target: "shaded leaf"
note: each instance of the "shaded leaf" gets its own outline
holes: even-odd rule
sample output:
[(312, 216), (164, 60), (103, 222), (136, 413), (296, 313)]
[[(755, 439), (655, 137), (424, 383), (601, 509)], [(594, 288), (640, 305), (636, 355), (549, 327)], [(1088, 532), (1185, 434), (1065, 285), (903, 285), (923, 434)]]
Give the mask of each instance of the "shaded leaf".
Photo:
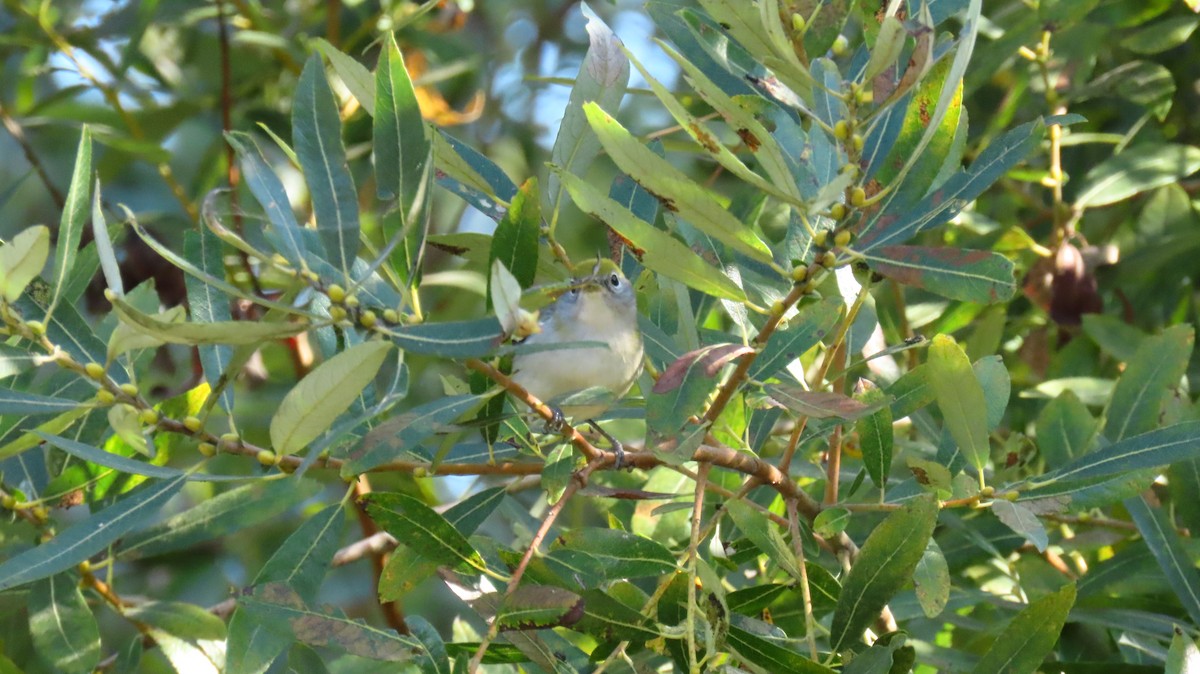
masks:
[(992, 511), (998, 519), (1015, 532), (1021, 535), (1034, 545), (1039, 552), (1044, 552), (1049, 543), (1047, 533), (1044, 527), (1033, 511), (1023, 504), (1011, 502), (1003, 499), (996, 499), (992, 505)]
[(789, 325), (784, 329), (775, 331), (770, 337), (762, 351), (751, 366), (748, 374), (749, 378), (761, 380), (774, 376), (791, 362), (798, 358), (826, 337), (838, 322), (845, 304), (840, 297), (828, 297), (815, 304), (800, 307), (798, 315), (789, 320)]
[(454, 358), (463, 358), (487, 355), (499, 345), (503, 338), (503, 331), (497, 318), (490, 317), (470, 321), (435, 323), (381, 328), (377, 331), (390, 337), (398, 346), (408, 352)]
[(725, 508), (738, 528), (768, 559), (786, 572), (794, 579), (801, 582), (802, 575), (795, 553), (772, 522), (767, 519), (764, 514), (738, 499), (732, 499), (725, 504)]
[(1146, 545), (1154, 556), (1179, 602), (1194, 623), (1200, 623), (1200, 574), (1184, 547), (1171, 521), (1162, 509), (1151, 508), (1143, 497), (1136, 496), (1123, 501)]
[(29, 625), (34, 644), (42, 658), (61, 674), (91, 673), (101, 658), (101, 642), (97, 622), (79, 589), (76, 579), (69, 574), (57, 574), (38, 582), (31, 588), (28, 599)]
[(951, 582), (948, 565), (940, 547), (931, 537), (913, 573), (913, 581), (915, 593), (924, 615), (929, 618), (934, 618), (942, 613), (950, 598)]
[(856, 420), (855, 426), (864, 465), (873, 482), (881, 489), (885, 487), (892, 464), (894, 438), (892, 409), (886, 405), (888, 399), (885, 393), (866, 380), (862, 380), (859, 386), (865, 386), (865, 391), (856, 397), (867, 406), (883, 405), (870, 414)]
[(766, 387), (767, 392), (776, 404), (797, 414), (817, 419), (832, 418), (853, 421), (872, 412), (873, 408), (853, 398), (839, 393), (824, 391), (808, 391), (794, 385), (773, 384)]
[[(522, 289), (532, 287), (536, 276), (539, 256), (538, 243), (542, 219), (536, 179), (530, 178), (519, 189), (513, 198), (508, 210), (497, 226), (490, 245), (488, 267), (499, 261), (513, 274)], [(489, 298), (491, 286), (489, 282)]]
[(581, 527), (562, 533), (555, 541), (552, 550), (567, 550), (596, 558), (603, 563), (605, 573), (610, 579), (645, 576), (656, 576), (672, 572), (676, 569), (675, 558), (669, 550), (659, 543), (648, 538), (620, 530)]
[(406, 451), (415, 448), (420, 441), (440, 430), (446, 425), (474, 409), (487, 399), (488, 395), (459, 395), (434, 400), (411, 409), (379, 425), (368, 433), (360, 445), (349, 453), (341, 471), (344, 478), (367, 471), (401, 457)]
[(1075, 599), (1075, 584), (1067, 584), (1057, 591), (1032, 602), (1013, 619), (975, 666), (973, 674), (1034, 671), (1053, 649)]
[(486, 566), (482, 558), (460, 532), (441, 515), (422, 502), (410, 496), (398, 493), (374, 492), (366, 498), (367, 513), (384, 529), (429, 560), (451, 566), (465, 563), (477, 569), (484, 570)]
[(81, 404), (77, 401), (4, 388), (0, 388), (0, 414), (42, 415), (47, 414), (59, 414), (74, 409)]
[(1160, 415), (1167, 400), (1185, 373), (1194, 345), (1194, 329), (1189, 325), (1176, 325), (1164, 330), (1162, 334), (1145, 339), (1139, 347), (1116, 383), (1106, 417), (1105, 434), (1111, 441), (1118, 441), (1130, 436), (1152, 430), (1160, 425)]
[(929, 352), (927, 365), (929, 382), (933, 388), (947, 428), (959, 449), (982, 476), (983, 468), (989, 457), (989, 444), (987, 428), (987, 406), (983, 390), (964, 351), (953, 338), (946, 335), (937, 335), (933, 340)]
[(1170, 144), (1140, 144), (1124, 151), (1098, 164), (1084, 176), (1074, 206), (1079, 209), (1109, 205), (1151, 189), (1172, 183), (1193, 173), (1200, 168), (1200, 148), (1186, 145)]
[(153, 316), (142, 313), (119, 297), (114, 297), (113, 302), (114, 309), (123, 321), (144, 334), (156, 337), (166, 343), (195, 345), (206, 344), (245, 345), (291, 337), (307, 330), (311, 327), (304, 323), (258, 321), (226, 321), (209, 323), (175, 322), (161, 318), (172, 314)]
[(738, 657), (754, 667), (756, 671), (765, 674), (773, 674), (784, 672), (799, 674), (834, 674), (835, 670), (828, 668), (801, 655), (795, 651), (784, 647), (746, 630), (732, 625), (726, 637), (726, 644)]
[[(292, 210), (288, 196), (280, 179), (270, 167), (253, 137), (245, 133), (231, 132), (226, 137), (239, 156), (243, 174), (252, 193), (264, 210), (271, 225), (268, 238), (278, 252), (296, 269), (307, 268), (307, 252), (302, 231)], [(210, 274), (217, 270), (204, 267)], [(219, 277), (224, 278), (223, 266)]]
[(696, 368), (707, 378), (714, 378), (726, 364), (746, 354), (754, 352), (753, 347), (737, 344), (719, 344), (700, 348), (682, 355), (665, 369), (653, 387), (654, 393), (666, 393), (677, 388), (683, 384), (685, 378)]
[(1050, 469), (1060, 468), (1087, 452), (1098, 426), (1097, 420), (1092, 417), (1087, 408), (1074, 392), (1068, 389), (1064, 391), (1043, 408), (1036, 421), (1036, 435), (1038, 448)]
[(55, 253), (51, 277), (53, 293), (50, 303), (51, 312), (62, 297), (73, 268), (88, 215), (88, 209), (91, 201), (92, 147), (91, 133), (88, 125), (83, 125), (70, 185), (65, 201), (56, 240)]
[(432, 157), (432, 143), (428, 136), (413, 85), (392, 33), (384, 36), (384, 44), (376, 70), (374, 88), (375, 101), (373, 146), (377, 194), (383, 199), (398, 198), (400, 211), (408, 226), (412, 226), (410, 219), (422, 198), (427, 198), (429, 164)]

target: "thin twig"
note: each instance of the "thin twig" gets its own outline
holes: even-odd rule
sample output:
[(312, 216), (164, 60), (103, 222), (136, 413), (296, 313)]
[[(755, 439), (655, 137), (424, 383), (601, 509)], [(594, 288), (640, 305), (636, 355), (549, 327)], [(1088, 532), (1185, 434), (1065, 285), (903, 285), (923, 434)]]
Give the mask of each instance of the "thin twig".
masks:
[[(364, 538), (370, 539), (381, 532), (368, 514), (364, 500), (367, 495), (371, 493), (372, 489), (367, 475), (363, 474), (358, 476), (354, 484), (355, 510)], [(380, 601), (380, 607), (388, 625), (401, 634), (409, 633), (402, 607), (398, 601)], [(370, 555), (375, 581), (374, 585), (378, 588), (386, 562), (386, 552), (380, 551)]]
[(815, 638), (815, 622), (809, 581), (807, 573), (804, 549), (798, 517), (794, 502), (787, 502), (788, 521), (800, 574), (802, 596), (806, 627), (806, 639), (809, 645), (811, 658), (817, 662), (818, 656)]

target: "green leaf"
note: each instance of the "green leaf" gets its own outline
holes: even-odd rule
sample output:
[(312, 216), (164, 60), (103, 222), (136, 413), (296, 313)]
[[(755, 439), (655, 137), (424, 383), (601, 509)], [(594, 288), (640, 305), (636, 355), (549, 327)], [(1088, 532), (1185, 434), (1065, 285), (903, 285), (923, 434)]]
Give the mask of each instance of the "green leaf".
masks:
[(579, 620), (583, 610), (583, 599), (576, 593), (557, 587), (529, 585), (521, 585), (510, 595), (501, 597), (495, 594), (482, 596), (479, 603), (485, 606), (476, 606), (486, 612), (490, 612), (486, 606), (500, 599), (501, 604), (494, 617), (502, 630), (530, 630), (572, 625)]
[(1200, 148), (1187, 145), (1148, 143), (1130, 148), (1100, 163), (1090, 170), (1083, 179), (1075, 203), (1077, 209), (1102, 206), (1118, 202), (1145, 191), (1175, 182), (1190, 175), (1200, 168)]
[[(200, 323), (224, 321), (231, 319), (230, 298), (216, 291), (214, 287), (186, 274), (184, 279), (187, 292), (188, 308), (193, 319)], [(200, 232), (187, 232), (184, 236), (184, 248), (186, 257), (194, 262), (205, 272), (223, 277), (225, 272), (220, 240), (208, 228), (200, 228)], [(201, 345), (198, 349), (205, 378), (211, 389), (216, 389), (222, 378), (230, 368), (233, 356), (233, 347), (226, 345)], [(227, 410), (233, 410), (234, 397), (233, 386), (224, 386), (220, 394), (220, 403)]]
[(846, 303), (839, 297), (828, 297), (815, 304), (801, 306), (796, 316), (790, 319), (788, 327), (775, 331), (769, 338), (766, 345), (751, 366), (748, 375), (751, 379), (761, 380), (770, 378), (825, 338), (833, 329), (841, 315)]
[(574, 629), (580, 632), (592, 635), (604, 642), (630, 641), (637, 643), (643, 643), (661, 636), (659, 631), (648, 618), (639, 611), (626, 605), (613, 596), (608, 590), (590, 589), (582, 593), (581, 619)]
[(108, 228), (103, 212), (100, 182), (97, 178), (93, 192), (92, 219), (93, 237), (100, 264), (107, 287), (119, 296), (124, 295), (124, 287), (120, 268), (109, 233)]
[(1168, 327), (1162, 334), (1145, 339), (1127, 365), (1114, 389), (1106, 416), (1105, 435), (1113, 442), (1159, 427), (1162, 409), (1174, 389), (1178, 386), (1187, 368), (1194, 344), (1194, 328), (1185, 324)]
[(1062, 467), (1087, 452), (1095, 435), (1099, 423), (1092, 417), (1087, 408), (1073, 391), (1067, 390), (1047, 404), (1038, 417), (1036, 424), (1036, 434), (1038, 450), (1045, 459), (1048, 468), (1053, 469)]
[(863, 403), (871, 407), (883, 405), (873, 412), (855, 421), (855, 430), (858, 436), (864, 465), (873, 482), (881, 489), (885, 488), (892, 463), (894, 438), (892, 409), (885, 404), (889, 401), (887, 394), (873, 385), (869, 385), (867, 389), (856, 397)]
[(407, 661), (421, 652), (421, 644), (415, 639), (341, 616), (318, 612), (307, 608), (299, 596), (286, 585), (279, 583), (272, 583), (257, 589), (253, 595), (239, 598), (239, 604), (273, 629), (279, 631), (290, 630), (298, 641), (314, 646), (335, 648), (356, 656), (377, 660), (395, 662)]
[[(338, 76), (369, 116), (375, 116), (379, 107), (377, 92), (378, 82), (373, 80), (370, 71), (357, 60), (339, 49), (324, 38), (316, 38), (315, 43), (318, 48), (329, 60)], [(387, 50), (385, 46), (384, 53), (380, 54), (381, 64)]]
[[(306, 256), (307, 252), (301, 229), (295, 217), (286, 191), (280, 179), (267, 162), (255, 140), (248, 133), (232, 132), (227, 135), (228, 141), (238, 154), (245, 180), (255, 198), (263, 208), (271, 224), (271, 234), (268, 238), (277, 250), (294, 269), (301, 270), (307, 268)], [(222, 266), (220, 277), (224, 278), (224, 270)], [(216, 271), (204, 269), (210, 273)]]
[(0, 295), (10, 303), (15, 302), (21, 296), (25, 289), (40, 273), (49, 255), (50, 234), (48, 228), (41, 224), (22, 231), (0, 248)]
[(186, 478), (182, 477), (142, 485), (132, 491), (117, 503), (69, 527), (45, 543), (12, 557), (0, 564), (0, 591), (38, 580), (69, 569), (145, 523), (182, 488)]
[(845, 578), (832, 621), (830, 640), (834, 651), (841, 651), (851, 646), (891, 598), (910, 579), (923, 554), (935, 526), (939, 507), (936, 499), (929, 495), (923, 495), (916, 498), (903, 508), (891, 514), (873, 530), (865, 542), (855, 563)]
[(375, 376), (392, 348), (390, 343), (382, 341), (371, 341), (354, 346), (326, 361), (303, 378), (284, 398), (271, 420), (270, 435), (273, 448), (278, 453), (288, 455), (298, 452), (330, 427), (336, 418), (348, 409)]
[(1180, 627), (1176, 626), (1168, 652), (1164, 674), (1193, 674), (1200, 669), (1200, 651), (1194, 639), (1183, 631)]
[(569, 551), (576, 554), (589, 556), (602, 562), (605, 574), (609, 579), (654, 576), (673, 572), (677, 569), (674, 556), (666, 547), (655, 541), (626, 531), (588, 527), (581, 527), (562, 533), (555, 541), (551, 551)]
[(305, 602), (314, 602), (321, 583), (339, 546), (345, 526), (345, 513), (340, 503), (327, 506), (298, 527), (272, 555), (255, 578), (254, 585), (276, 582), (286, 583)]
[(983, 390), (964, 351), (951, 336), (937, 334), (932, 341), (927, 362), (929, 382), (933, 389), (946, 426), (959, 449), (970, 461), (982, 479), (983, 469), (989, 457), (989, 444), (987, 428), (987, 407)]
[(451, 674), (451, 667), (445, 644), (438, 630), (424, 618), (420, 616), (411, 615), (406, 617), (406, 623), (412, 636), (419, 640), (425, 652), (416, 657), (416, 663), (422, 674)]
[(366, 498), (367, 513), (384, 529), (429, 560), (454, 567), (464, 563), (481, 571), (486, 571), (486, 564), (480, 555), (454, 526), (424, 503), (410, 496), (398, 493), (374, 492)]
[(297, 85), (292, 111), (294, 145), (310, 191), (319, 234), (329, 260), (348, 277), (359, 248), (359, 216), (356, 191), (348, 166), (341, 138), (341, 125), (336, 101), (326, 79), (321, 57), (314, 53), (306, 63)]
[[(588, 16), (586, 27), (589, 45), (567, 102), (551, 154), (551, 163), (569, 174), (583, 176), (599, 154), (600, 143), (589, 126), (583, 110), (584, 103), (592, 102), (612, 114), (616, 113), (624, 96), (630, 73), (630, 63), (623, 51), (620, 41), (603, 21), (594, 16)], [(552, 171), (546, 182), (545, 201), (548, 210), (556, 221), (562, 205), (563, 187), (559, 174)]]
[[(498, 260), (511, 272), (523, 289), (531, 288), (535, 279), (539, 255), (538, 242), (542, 220), (536, 178), (530, 178), (521, 186), (512, 200), (508, 210), (497, 226), (490, 245), (488, 267)], [(489, 282), (489, 297), (492, 289)]]
[[(1082, 315), (1082, 328), (1084, 333), (1104, 351), (1121, 361), (1126, 362), (1132, 360), (1138, 347), (1147, 337), (1146, 333), (1116, 316), (1095, 313)], [(1177, 189), (1182, 190), (1177, 185), (1156, 191), (1156, 195), (1171, 194)], [(1187, 207), (1190, 213), (1190, 203)]]
[(1049, 543), (1047, 532), (1033, 511), (1027, 506), (1002, 499), (996, 499), (992, 505), (992, 512), (998, 519), (1015, 532), (1021, 535), (1032, 544), (1040, 552), (1044, 552)]
[(1194, 623), (1200, 624), (1200, 575), (1168, 516), (1160, 509), (1151, 508), (1142, 496), (1136, 496), (1123, 501), (1144, 540), (1163, 572), (1176, 597)]
[(1135, 53), (1142, 54), (1156, 54), (1172, 49), (1185, 43), (1200, 24), (1200, 17), (1194, 16), (1178, 16), (1153, 23), (1135, 31), (1121, 40), (1121, 46)]
[(276, 322), (226, 321), (209, 323), (175, 322), (142, 313), (119, 297), (113, 297), (114, 309), (123, 321), (144, 334), (156, 337), (166, 343), (195, 345), (204, 344), (247, 345), (291, 337), (308, 330), (310, 326), (300, 322)]
[(1016, 288), (1013, 263), (1006, 257), (995, 252), (946, 247), (900, 246), (882, 246), (863, 256), (873, 271), (906, 285), (924, 289), (951, 299), (984, 304), (1003, 302), (1012, 298)]
[(1075, 584), (1067, 584), (1057, 591), (1032, 602), (1015, 617), (986, 652), (971, 672), (977, 674), (1034, 671), (1052, 651), (1075, 599)]
[(913, 581), (915, 593), (924, 615), (929, 618), (934, 618), (941, 614), (949, 600), (951, 583), (948, 565), (940, 547), (931, 537), (913, 573)]
[(605, 111), (593, 102), (583, 106), (589, 122), (609, 155), (620, 168), (657, 197), (667, 210), (674, 212), (701, 231), (758, 261), (772, 265), (772, 255), (766, 245), (750, 228), (739, 221), (707, 191), (631, 135)]
[(144, 530), (123, 538), (117, 555), (123, 559), (135, 559), (148, 558), (184, 549), (281, 516), (293, 507), (314, 495), (319, 490), (319, 484), (311, 480), (290, 477), (276, 480), (261, 480), (223, 492)]
[(501, 343), (504, 334), (497, 318), (489, 317), (470, 321), (431, 323), (383, 328), (376, 330), (388, 336), (402, 349), (411, 353), (434, 355), (449, 358), (464, 358), (488, 355)]
[(398, 198), (399, 209), (407, 226), (412, 226), (412, 217), (419, 209), (420, 201), (427, 198), (429, 166), (432, 160), (432, 144), (419, 108), (414, 88), (393, 34), (389, 32), (385, 37), (375, 75), (374, 134), (373, 144), (377, 194), (382, 199)]
[(786, 572), (794, 579), (800, 582), (802, 577), (798, 561), (793, 550), (787, 543), (773, 523), (766, 518), (764, 514), (739, 499), (733, 499), (725, 503), (725, 508), (740, 531), (771, 561)]
[(775, 674), (785, 672), (797, 674), (834, 674), (835, 670), (824, 666), (805, 657), (796, 652), (739, 627), (731, 626), (726, 637), (726, 644), (739, 658), (762, 674)]
[(360, 445), (349, 453), (341, 471), (342, 477), (348, 477), (362, 473), (402, 457), (405, 453), (416, 448), (421, 441), (440, 430), (451, 422), (478, 407), (490, 396), (484, 395), (457, 395), (434, 400), (416, 407), (377, 426), (365, 437)]
[(628, 243), (645, 267), (699, 291), (719, 298), (742, 302), (746, 300), (745, 292), (720, 270), (711, 266), (682, 242), (638, 217), (626, 207), (607, 197), (585, 180), (572, 174), (556, 172), (565, 187), (580, 210), (601, 220)]
[(52, 283), (53, 292), (48, 313), (53, 311), (62, 297), (73, 268), (83, 231), (87, 220), (90, 197), (92, 166), (92, 142), (90, 128), (84, 124), (76, 155), (72, 177), (62, 213), (56, 242), (53, 266)]
[(53, 575), (38, 582), (31, 588), (28, 599), (29, 625), (34, 645), (43, 659), (57, 672), (64, 674), (83, 674), (92, 672), (101, 658), (101, 643), (97, 621), (85, 600), (74, 577), (66, 573)]
[(0, 414), (42, 415), (47, 414), (59, 414), (74, 409), (80, 405), (78, 401), (31, 393), (5, 388), (0, 388)]
[(821, 510), (813, 520), (813, 529), (815, 533), (823, 538), (829, 538), (837, 536), (845, 530), (851, 519), (851, 512), (843, 507), (831, 506)]
[(88, 462), (109, 468), (123, 473), (157, 478), (170, 479), (186, 475), (188, 481), (223, 481), (255, 479), (255, 476), (225, 475), (207, 475), (199, 473), (189, 473), (173, 468), (140, 461), (84, 444), (74, 440), (35, 430), (36, 435), (67, 453)]
[(166, 602), (154, 601), (136, 605), (125, 610), (129, 618), (149, 627), (148, 632), (173, 666), (179, 672), (220, 674), (225, 657), (226, 628), (221, 618), (196, 605), (180, 602)]

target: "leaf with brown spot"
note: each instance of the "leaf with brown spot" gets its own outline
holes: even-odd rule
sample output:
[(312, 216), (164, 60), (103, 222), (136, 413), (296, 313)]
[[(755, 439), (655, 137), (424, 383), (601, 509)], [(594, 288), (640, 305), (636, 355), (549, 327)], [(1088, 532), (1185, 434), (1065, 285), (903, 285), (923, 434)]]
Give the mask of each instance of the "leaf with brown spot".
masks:
[(879, 408), (883, 403), (872, 406), (839, 393), (824, 391), (808, 391), (793, 385), (780, 385), (768, 385), (767, 391), (773, 401), (779, 406), (805, 416), (818, 419), (829, 418), (838, 418), (851, 421), (866, 415)]
[(1005, 301), (1012, 297), (1016, 289), (1012, 262), (1002, 255), (990, 251), (916, 246), (883, 246), (862, 256), (875, 272), (903, 284), (924, 289), (952, 299), (987, 304)]
[(654, 393), (666, 393), (679, 387), (696, 367), (702, 368), (703, 376), (713, 378), (725, 364), (743, 355), (754, 352), (752, 347), (736, 344), (720, 344), (704, 347), (684, 354), (666, 368), (653, 388)]

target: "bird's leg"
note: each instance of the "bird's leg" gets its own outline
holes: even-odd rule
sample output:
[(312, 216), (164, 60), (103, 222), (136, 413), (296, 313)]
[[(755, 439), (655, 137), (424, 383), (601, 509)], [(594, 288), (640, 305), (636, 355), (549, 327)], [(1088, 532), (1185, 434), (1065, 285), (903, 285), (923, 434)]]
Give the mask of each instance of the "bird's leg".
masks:
[(625, 454), (622, 443), (609, 433), (602, 428), (595, 420), (588, 420), (587, 423), (589, 425), (609, 442), (613, 451), (615, 456), (614, 465), (614, 470), (620, 470), (624, 467), (625, 459)]
[(553, 405), (548, 405), (552, 412), (552, 418), (546, 421), (544, 428), (544, 433), (557, 433), (561, 431), (565, 423), (565, 419), (561, 409)]

